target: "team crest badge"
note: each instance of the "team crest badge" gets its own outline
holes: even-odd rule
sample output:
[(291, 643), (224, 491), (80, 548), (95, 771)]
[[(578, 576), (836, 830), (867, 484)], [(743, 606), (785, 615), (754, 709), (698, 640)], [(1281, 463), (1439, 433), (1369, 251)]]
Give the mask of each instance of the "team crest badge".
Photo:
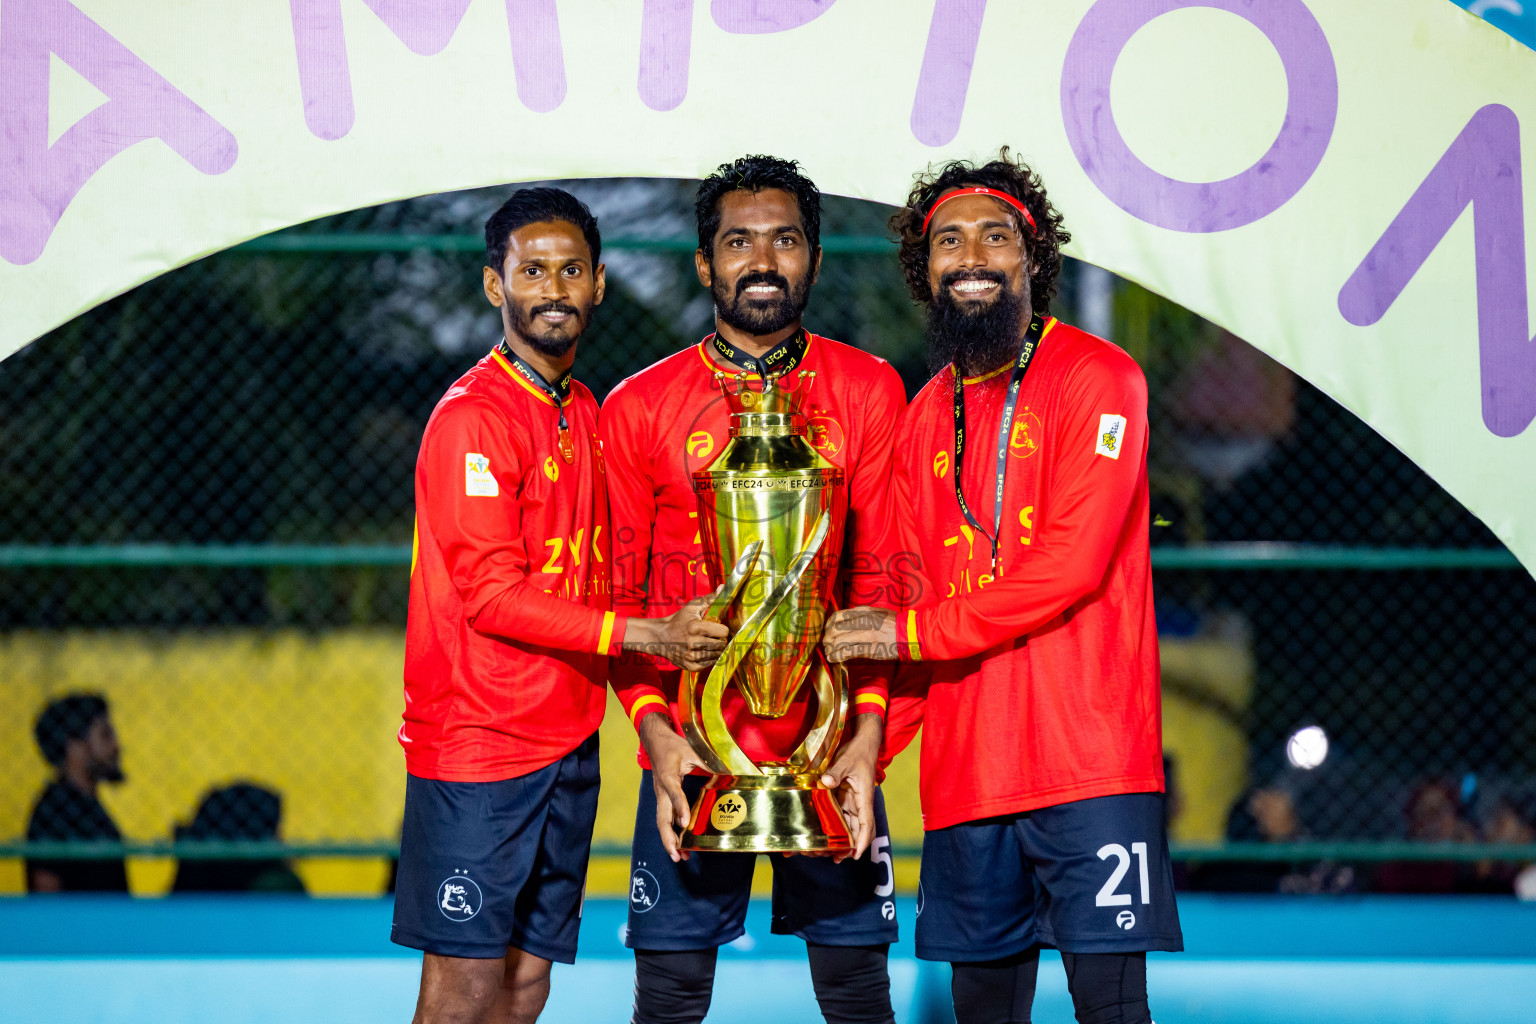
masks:
[(480, 888), (474, 881), (463, 875), (455, 875), (445, 880), (438, 888), (437, 903), (443, 915), (451, 921), (466, 921), (474, 917), (481, 908), (483, 898)]
[(1009, 442), (1010, 455), (1017, 458), (1027, 458), (1035, 454), (1039, 449), (1043, 428), (1039, 418), (1026, 409), (1022, 411), (1014, 423)]
[(846, 443), (843, 429), (837, 420), (827, 415), (817, 415), (807, 421), (810, 443), (825, 457), (830, 459), (839, 457)]

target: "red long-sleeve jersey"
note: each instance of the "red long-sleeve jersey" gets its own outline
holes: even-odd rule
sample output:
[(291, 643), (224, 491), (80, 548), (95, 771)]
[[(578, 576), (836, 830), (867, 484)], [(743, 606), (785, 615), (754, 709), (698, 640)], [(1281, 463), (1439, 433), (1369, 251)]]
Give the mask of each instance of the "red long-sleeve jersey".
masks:
[[(904, 659), (924, 662), (901, 671), (928, 676), (920, 784), (926, 829), (1100, 796), (1162, 790), (1159, 664), (1150, 572), (1146, 384), (1136, 362), (1113, 344), (1049, 319), (1021, 391), (1009, 439), (999, 566), (994, 574), (990, 541), (971, 527), (958, 505), (954, 482), (953, 369), (941, 372), (920, 392), (903, 417), (895, 477), (908, 543), (922, 560), (897, 623)], [(1011, 366), (964, 383), (967, 439), (962, 485), (973, 514), (989, 530), (994, 520), (995, 449)]]
[[(608, 460), (613, 529), (615, 605), (624, 615), (664, 616), (711, 589), (691, 473), (708, 467), (729, 438), (729, 410), (713, 374), (719, 369), (734, 375), (739, 369), (716, 361), (703, 342), (666, 358), (620, 383), (603, 404), (600, 430)], [(824, 457), (845, 471), (849, 510), (839, 580), (840, 602), (884, 604), (885, 562), (900, 538), (889, 489), (895, 426), (906, 399), (901, 379), (884, 360), (845, 344), (809, 334), (805, 356), (790, 378), (814, 372), (803, 400), (812, 443)], [(723, 711), (746, 755), (756, 760), (788, 758), (807, 728), (814, 705), (807, 685), (785, 717), (769, 721), (752, 715), (735, 687), (727, 689)], [(670, 710), (676, 724), (679, 672), (664, 660), (648, 664), (628, 656), (612, 665), (615, 692), (636, 726), (648, 710)], [(851, 713), (885, 713), (889, 669), (865, 663), (850, 670)], [(640, 764), (649, 767), (642, 748)]]
[(416, 526), (410, 585), (404, 673), (405, 713), (399, 736), (411, 775), (450, 781), (496, 781), (528, 774), (559, 760), (598, 728), (605, 708), (608, 654), (619, 649), (628, 620), (611, 612), (611, 563), (604, 466), (597, 431), (597, 405), (589, 390), (574, 380), (562, 404), (575, 442), (574, 462), (566, 463), (559, 450), (556, 400), (519, 376), (495, 350), (457, 381), (438, 403), (425, 429), (415, 473)]

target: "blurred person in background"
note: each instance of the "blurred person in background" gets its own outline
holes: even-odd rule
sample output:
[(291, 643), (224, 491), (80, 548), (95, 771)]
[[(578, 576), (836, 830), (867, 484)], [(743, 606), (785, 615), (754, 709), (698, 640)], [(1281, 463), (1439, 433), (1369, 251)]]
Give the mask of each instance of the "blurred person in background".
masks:
[[(1477, 841), (1476, 829), (1465, 816), (1460, 787), (1448, 777), (1421, 781), (1411, 792), (1405, 806), (1407, 837), (1410, 841), (1429, 843), (1468, 843)], [(1426, 894), (1472, 891), (1475, 887), (1475, 870), (1472, 865), (1456, 861), (1401, 861), (1384, 863), (1377, 869), (1373, 889), (1380, 892)]]
[[(1348, 893), (1356, 888), (1356, 873), (1352, 866), (1323, 862), (1251, 860), (1204, 863), (1190, 872), (1189, 888), (1200, 891), (1303, 894)], [(1303, 824), (1297, 795), (1292, 787), (1280, 781), (1246, 791), (1234, 805), (1228, 819), (1227, 840), (1236, 843), (1294, 843), (1312, 838)]]
[[(178, 842), (223, 841), (274, 841), (278, 838), (282, 808), (281, 795), (271, 790), (254, 784), (238, 783), (211, 791), (202, 798), (192, 824), (176, 826), (175, 838)], [(232, 859), (183, 859), (179, 863), (172, 891), (177, 893), (196, 892), (231, 892), (235, 891), (305, 893), (303, 883), (287, 862), (279, 858)]]
[[(1503, 894), (1513, 893), (1523, 900), (1536, 900), (1536, 864), (1505, 861), (1481, 861), (1474, 867), (1474, 886), (1478, 891)], [(1510, 796), (1500, 795), (1493, 798), (1491, 810), (1484, 816), (1480, 830), (1482, 842), (1505, 845), (1528, 845), (1536, 843), (1536, 829)]]
[[(31, 812), (26, 835), (28, 842), (122, 842), (121, 832), (97, 796), (101, 782), (120, 784), (125, 777), (120, 764), (120, 747), (105, 697), (94, 693), (80, 693), (58, 698), (46, 706), (38, 718), (33, 732), (44, 759), (56, 770), (56, 776), (42, 791)], [(125, 861), (120, 857), (97, 859), (27, 859), (26, 866), (28, 892), (128, 892)]]

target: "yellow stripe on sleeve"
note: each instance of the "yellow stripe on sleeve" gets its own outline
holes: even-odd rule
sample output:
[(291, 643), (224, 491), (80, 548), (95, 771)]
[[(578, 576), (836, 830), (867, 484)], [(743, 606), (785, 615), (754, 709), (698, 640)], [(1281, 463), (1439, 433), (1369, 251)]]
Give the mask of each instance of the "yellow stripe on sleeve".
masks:
[(860, 704), (876, 704), (883, 711), (888, 708), (888, 702), (886, 697), (876, 692), (869, 692), (860, 694), (856, 696), (854, 702), (856, 706)]
[(907, 638), (909, 650), (909, 661), (920, 661), (922, 656), (917, 627), (917, 614), (916, 609), (909, 609), (907, 615)]
[(616, 617), (614, 611), (605, 611), (602, 620), (598, 649), (599, 653), (605, 655), (609, 654), (609, 647), (612, 641), (612, 636)]
[(667, 700), (655, 694), (647, 694), (637, 700), (631, 709), (629, 717), (632, 723), (638, 727), (638, 722), (642, 712), (651, 704), (659, 705), (664, 714), (667, 710)]

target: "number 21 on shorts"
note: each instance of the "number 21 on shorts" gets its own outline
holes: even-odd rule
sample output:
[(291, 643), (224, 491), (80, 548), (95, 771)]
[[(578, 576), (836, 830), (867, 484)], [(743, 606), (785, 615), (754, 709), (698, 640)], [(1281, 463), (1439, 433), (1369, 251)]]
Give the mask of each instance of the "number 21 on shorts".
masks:
[(1148, 905), (1151, 901), (1146, 842), (1131, 843), (1130, 853), (1122, 844), (1113, 843), (1102, 846), (1096, 853), (1100, 860), (1116, 859), (1117, 863), (1110, 876), (1096, 896), (1095, 905), (1101, 907), (1131, 905), (1132, 894), (1116, 892), (1128, 872), (1132, 855), (1136, 857), (1139, 866), (1140, 902)]

